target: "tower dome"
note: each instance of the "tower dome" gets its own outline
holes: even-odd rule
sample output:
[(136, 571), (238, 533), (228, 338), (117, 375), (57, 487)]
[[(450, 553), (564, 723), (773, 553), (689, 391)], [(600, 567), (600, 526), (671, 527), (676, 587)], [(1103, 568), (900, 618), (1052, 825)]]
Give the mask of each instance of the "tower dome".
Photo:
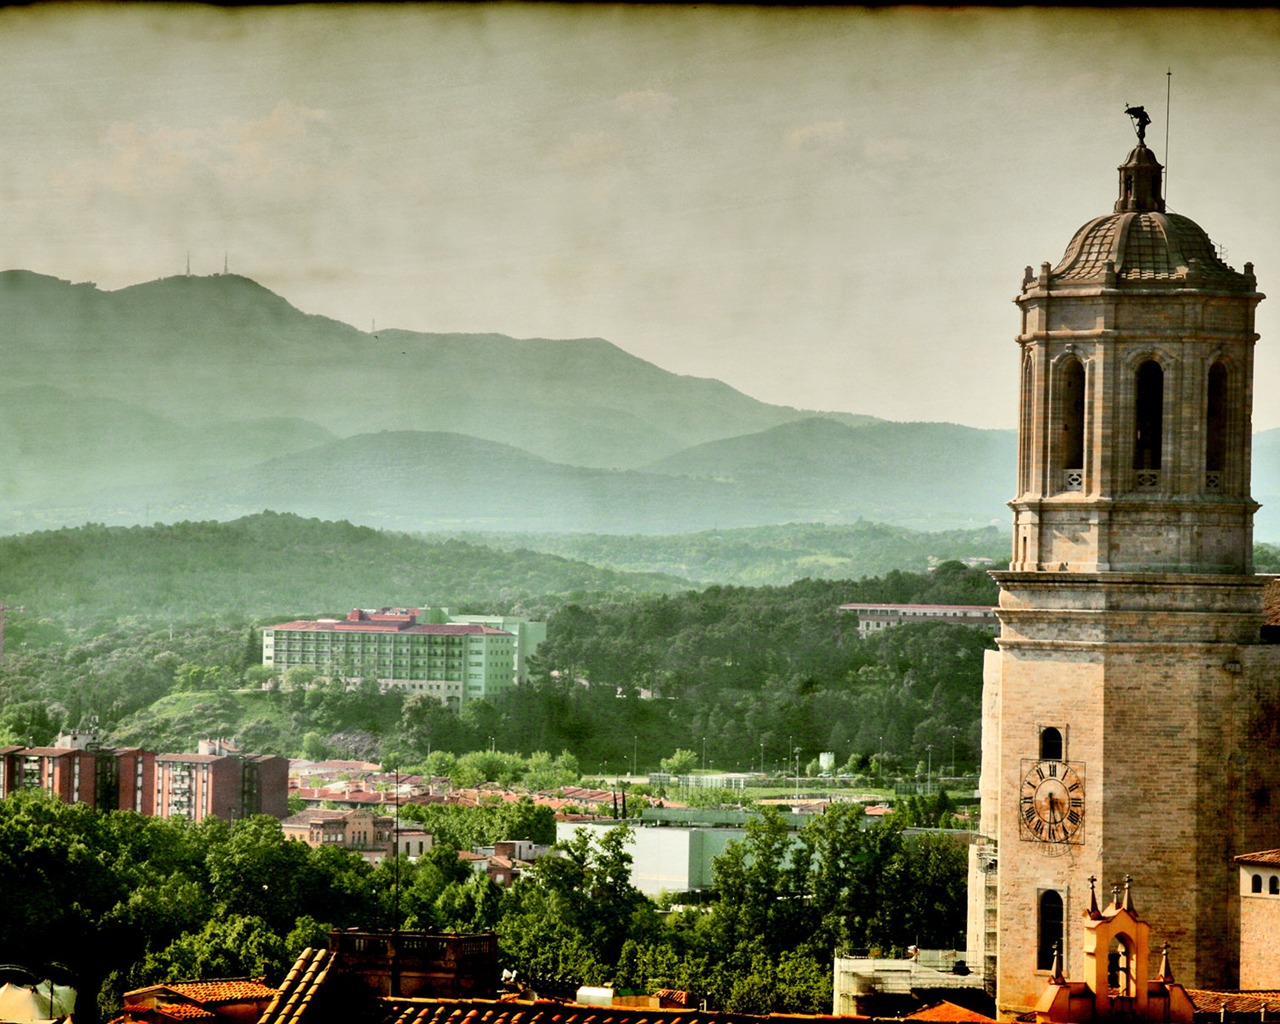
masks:
[(1058, 265), (1049, 273), (1052, 285), (1062, 288), (1086, 284), (1123, 288), (1127, 285), (1184, 287), (1192, 286), (1248, 292), (1256, 286), (1250, 273), (1240, 274), (1221, 260), (1207, 233), (1188, 217), (1166, 212), (1161, 192), (1162, 167), (1143, 143), (1133, 149), (1120, 167), (1120, 193), (1112, 213), (1091, 219), (1076, 232)]

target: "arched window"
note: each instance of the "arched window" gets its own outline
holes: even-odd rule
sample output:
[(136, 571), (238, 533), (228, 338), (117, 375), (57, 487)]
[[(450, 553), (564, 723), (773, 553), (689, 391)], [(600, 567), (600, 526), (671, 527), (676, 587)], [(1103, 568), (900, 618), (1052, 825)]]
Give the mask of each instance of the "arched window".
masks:
[(1056, 890), (1047, 890), (1041, 894), (1039, 901), (1039, 921), (1037, 951), (1037, 970), (1052, 970), (1055, 948), (1060, 948), (1064, 936), (1063, 927), (1064, 919), (1062, 896)]
[(1030, 451), (1032, 436), (1032, 412), (1034, 405), (1032, 390), (1034, 383), (1034, 365), (1031, 355), (1027, 352), (1022, 361), (1020, 409), (1019, 450), (1019, 467), (1020, 479), (1018, 485), (1019, 492), (1024, 492), (1030, 487), (1031, 463)]
[(1061, 391), (1061, 420), (1062, 424), (1061, 453), (1063, 477), (1061, 484), (1063, 490), (1081, 490), (1083, 486), (1085, 400), (1085, 369), (1077, 358), (1069, 358), (1062, 368), (1060, 377)]
[(1163, 368), (1154, 360), (1147, 360), (1138, 367), (1135, 379), (1135, 400), (1133, 469), (1155, 471), (1161, 468), (1162, 431), (1163, 425)]
[(1040, 760), (1061, 760), (1063, 755), (1063, 741), (1061, 731), (1054, 727), (1045, 727), (1040, 734)]
[(1280, 877), (1273, 875), (1269, 879), (1269, 894), (1274, 895), (1280, 895)]
[(1251, 893), (1261, 893), (1263, 888), (1261, 875), (1257, 874), (1253, 874), (1251, 880)]
[(1206, 490), (1216, 491), (1221, 488), (1221, 472), (1225, 469), (1226, 451), (1228, 376), (1226, 368), (1221, 361), (1216, 361), (1209, 370), (1207, 391), (1205, 468), (1206, 472)]
[(1108, 953), (1108, 974), (1107, 979), (1108, 987), (1117, 995), (1122, 997), (1134, 995), (1129, 946), (1123, 937), (1116, 937), (1111, 942)]

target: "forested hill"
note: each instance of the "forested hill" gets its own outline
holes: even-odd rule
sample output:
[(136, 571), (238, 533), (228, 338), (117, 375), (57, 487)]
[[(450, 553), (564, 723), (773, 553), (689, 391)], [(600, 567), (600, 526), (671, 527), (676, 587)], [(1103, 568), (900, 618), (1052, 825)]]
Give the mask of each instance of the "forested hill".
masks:
[(980, 529), (922, 532), (884, 523), (861, 520), (853, 524), (791, 523), (783, 525), (710, 530), (670, 535), (479, 533), (457, 533), (458, 539), (505, 550), (528, 549), (550, 553), (624, 571), (665, 573), (685, 578), (698, 585), (721, 584), (749, 586), (785, 585), (801, 578), (855, 580), (900, 570), (923, 571), (942, 561), (990, 559), (990, 568), (1001, 568), (1009, 554), (1008, 529), (992, 526)]
[(35, 617), (49, 617), (67, 623), (135, 617), (160, 622), (231, 619), (254, 620), (264, 616), (345, 612), (354, 606), (439, 604), (459, 610), (478, 605), (487, 610), (518, 609), (531, 600), (578, 598), (672, 592), (689, 587), (688, 581), (660, 574), (620, 572), (557, 556), (524, 550), (502, 551), (453, 540), (429, 541), (354, 525), (265, 512), (227, 523), (189, 522), (148, 527), (109, 527), (93, 525), (0, 538), (0, 600)]

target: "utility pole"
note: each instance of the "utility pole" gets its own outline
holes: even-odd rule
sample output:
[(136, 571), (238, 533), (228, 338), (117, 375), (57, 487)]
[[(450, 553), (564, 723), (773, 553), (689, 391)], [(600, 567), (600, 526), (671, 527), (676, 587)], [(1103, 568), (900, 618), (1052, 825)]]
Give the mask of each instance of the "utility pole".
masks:
[(931, 762), (932, 744), (928, 744), (926, 749), (928, 757), (926, 776), (926, 795), (931, 794)]

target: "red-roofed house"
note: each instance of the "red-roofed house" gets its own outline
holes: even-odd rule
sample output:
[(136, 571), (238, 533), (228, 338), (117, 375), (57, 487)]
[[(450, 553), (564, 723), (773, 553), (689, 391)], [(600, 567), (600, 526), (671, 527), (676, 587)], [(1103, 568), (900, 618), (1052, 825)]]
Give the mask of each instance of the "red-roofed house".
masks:
[(320, 808), (301, 812), (283, 820), (281, 826), (285, 838), (304, 842), (313, 847), (337, 846), (358, 851), (371, 863), (378, 863), (398, 848), (400, 854), (412, 858), (421, 856), (430, 850), (433, 844), (433, 835), (420, 829), (395, 829), (395, 817), (376, 815), (370, 809), (357, 809), (345, 811)]
[(171, 1021), (205, 1021), (218, 1024), (255, 1024), (278, 991), (260, 980), (234, 979), (198, 982), (185, 982), (161, 984), (125, 993), (122, 1011), (116, 1022), (145, 1021), (154, 1024)]

